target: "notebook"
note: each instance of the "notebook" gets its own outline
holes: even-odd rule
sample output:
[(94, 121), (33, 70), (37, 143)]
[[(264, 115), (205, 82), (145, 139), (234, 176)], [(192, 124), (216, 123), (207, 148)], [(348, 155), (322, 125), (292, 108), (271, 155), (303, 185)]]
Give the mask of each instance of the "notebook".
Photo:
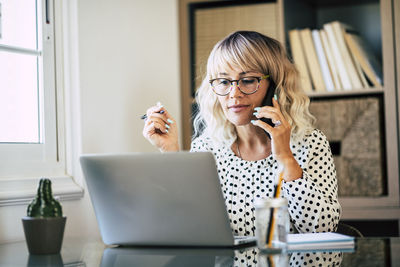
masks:
[(338, 250), (342, 251), (353, 250), (355, 245), (354, 237), (332, 232), (327, 232), (325, 233), (315, 233), (293, 234), (289, 234), (287, 238), (288, 246), (288, 251), (296, 251), (311, 250), (315, 251), (322, 250), (320, 251), (333, 250)]
[(208, 152), (176, 152), (172, 153), (137, 153), (115, 154), (100, 154), (82, 155), (80, 159), (81, 165), (86, 181), (103, 241), (106, 245), (171, 246), (196, 246), (229, 247), (237, 245), (255, 245), (255, 237), (242, 237), (234, 238), (232, 232), (217, 172), (214, 156)]

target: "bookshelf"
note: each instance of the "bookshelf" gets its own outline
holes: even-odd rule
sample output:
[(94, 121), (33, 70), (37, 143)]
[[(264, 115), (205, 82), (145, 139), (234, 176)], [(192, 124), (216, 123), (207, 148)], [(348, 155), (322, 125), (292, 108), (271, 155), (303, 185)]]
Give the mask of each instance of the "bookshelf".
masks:
[[(250, 4), (264, 2), (275, 3), (276, 7), (277, 34), (276, 38), (285, 44), (290, 55), (290, 49), (288, 33), (291, 29), (298, 28), (322, 29), (325, 23), (338, 20), (355, 28), (371, 47), (375, 56), (382, 65), (382, 87), (358, 88), (346, 91), (322, 92), (312, 92), (308, 93), (312, 103), (329, 103), (333, 101), (366, 100), (374, 102), (374, 97), (379, 106), (373, 115), (380, 120), (378, 128), (372, 129), (381, 134), (382, 192), (377, 195), (372, 193), (368, 195), (340, 196), (340, 200), (343, 210), (342, 219), (353, 222), (365, 222), (372, 221), (385, 223), (389, 222), (399, 229), (400, 211), (399, 186), (399, 136), (398, 132), (400, 112), (397, 108), (400, 98), (396, 88), (400, 88), (400, 2), (396, 0), (292, 0), (256, 1), (246, 0)], [(190, 125), (191, 105), (193, 101), (191, 90), (192, 77), (189, 70), (191, 65), (190, 56), (190, 30), (188, 5), (192, 3), (209, 3), (230, 4), (244, 1), (179, 0), (180, 16), (181, 71), (183, 131), (184, 146), (187, 150), (190, 146), (191, 129)], [(353, 186), (362, 185), (369, 180), (354, 181)], [(370, 144), (376, 140), (368, 140)]]
[[(383, 164), (381, 182), (384, 189), (380, 194), (373, 196), (341, 196), (340, 201), (343, 208), (343, 219), (352, 220), (397, 220), (397, 227), (400, 216), (399, 205), (399, 180), (398, 157), (398, 144), (396, 96), (395, 49), (399, 49), (399, 40), (394, 47), (394, 30), (399, 27), (394, 27), (395, 19), (400, 20), (394, 17), (395, 12), (392, 6), (396, 1), (386, 0), (356, 1), (358, 0), (338, 1), (306, 0), (283, 0), (282, 4), (284, 23), (285, 46), (290, 48), (288, 34), (291, 29), (302, 28), (321, 29), (326, 22), (339, 21), (352, 26), (370, 46), (375, 56), (382, 63), (383, 79), (381, 88), (362, 88), (345, 91), (325, 92), (313, 92), (309, 93), (312, 103), (328, 103), (334, 99), (336, 101), (352, 99), (368, 99), (375, 97), (380, 99), (381, 107), (376, 109), (377, 117), (381, 119), (381, 129), (371, 129), (378, 131), (382, 134), (382, 155), (381, 159)], [(353, 184), (355, 190), (365, 182), (360, 176), (359, 184)], [(394, 8), (399, 9), (398, 2)], [(359, 145), (363, 145), (362, 139)], [(375, 189), (371, 185), (371, 190)]]

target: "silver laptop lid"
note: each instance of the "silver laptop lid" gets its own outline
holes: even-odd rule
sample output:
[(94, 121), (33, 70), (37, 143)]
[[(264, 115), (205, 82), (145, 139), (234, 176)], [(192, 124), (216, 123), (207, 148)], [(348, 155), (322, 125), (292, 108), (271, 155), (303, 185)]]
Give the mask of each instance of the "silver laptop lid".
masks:
[(234, 242), (213, 156), (207, 152), (177, 152), (173, 153), (144, 153), (82, 155), (80, 159), (99, 226), (104, 243), (111, 245), (154, 245), (187, 246), (232, 246)]

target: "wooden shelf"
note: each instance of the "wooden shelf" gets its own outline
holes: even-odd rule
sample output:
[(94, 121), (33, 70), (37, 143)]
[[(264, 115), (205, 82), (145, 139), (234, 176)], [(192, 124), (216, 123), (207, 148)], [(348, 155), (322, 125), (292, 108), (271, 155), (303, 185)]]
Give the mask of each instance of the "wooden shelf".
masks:
[(328, 97), (326, 98), (337, 97), (358, 96), (364, 96), (381, 94), (385, 93), (383, 89), (360, 89), (358, 90), (336, 91), (334, 92), (315, 92), (307, 93), (307, 94), (311, 99), (314, 98), (321, 98)]
[(302, 0), (302, 2), (306, 3), (313, 6), (319, 7), (340, 6), (351, 5), (364, 4), (375, 3), (379, 3), (379, 0)]

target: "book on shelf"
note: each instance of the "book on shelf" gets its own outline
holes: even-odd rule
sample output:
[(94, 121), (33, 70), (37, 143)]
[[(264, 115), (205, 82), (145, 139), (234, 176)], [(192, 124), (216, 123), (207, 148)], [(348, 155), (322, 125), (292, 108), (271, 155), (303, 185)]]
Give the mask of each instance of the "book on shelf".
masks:
[(341, 88), (344, 90), (350, 90), (352, 89), (352, 85), (350, 81), (350, 78), (346, 69), (344, 61), (342, 57), (336, 37), (333, 28), (331, 24), (324, 24), (323, 27), (326, 32), (330, 46), (332, 50), (334, 59), (341, 83)]
[(319, 30), (312, 30), (312, 37), (314, 42), (316, 53), (320, 66), (325, 87), (327, 91), (332, 92), (335, 90), (330, 69), (327, 62), (327, 58), (322, 44), (320, 32)]
[(332, 26), (339, 48), (341, 54), (343, 59), (346, 70), (349, 76), (352, 87), (352, 89), (359, 89), (363, 88), (360, 78), (347, 46), (344, 38), (345, 28), (346, 27), (348, 27), (342, 23), (338, 21), (335, 21), (330, 23)]
[(349, 76), (354, 79), (353, 84), (354, 88), (369, 88), (369, 85), (367, 81), (359, 63), (355, 58), (346, 40), (346, 32), (354, 32), (355, 30), (350, 26), (346, 24), (339, 22), (335, 21), (337, 22), (333, 22), (340, 31), (341, 37), (343, 37), (344, 42), (344, 46), (348, 49), (346, 49), (350, 56), (346, 58), (348, 59), (348, 64), (353, 63), (352, 65), (358, 75), (359, 81), (361, 82), (361, 86), (359, 86), (358, 81), (355, 80), (356, 76)]
[(312, 82), (314, 86), (315, 91), (319, 92), (323, 92), (327, 90), (326, 89), (323, 78), (320, 65), (317, 56), (312, 37), (311, 31), (308, 27), (304, 29), (300, 30), (300, 37), (302, 44), (305, 49), (305, 55), (306, 61), (309, 67), (309, 70)]
[(368, 88), (370, 87), (366, 78), (362, 70), (361, 66), (359, 62), (356, 58), (352, 49), (349, 45), (349, 42), (345, 39), (347, 39), (346, 36), (347, 32), (355, 32), (355, 31), (351, 26), (344, 24), (342, 24), (344, 29), (343, 34), (345, 40), (346, 46), (347, 46), (353, 62), (357, 72), (360, 78), (363, 88)]
[(294, 62), (299, 70), (302, 88), (307, 92), (326, 92), (324, 91), (332, 92), (336, 91), (369, 88), (372, 86), (376, 88), (382, 88), (382, 67), (374, 54), (368, 45), (352, 27), (339, 21), (332, 22), (323, 24), (323, 29), (318, 29), (311, 30), (310, 28), (289, 30), (289, 36), (290, 46)]
[(371, 49), (368, 45), (361, 37), (356, 31), (350, 29), (346, 29), (345, 35), (345, 39), (348, 46), (352, 54), (354, 59), (359, 65), (363, 74), (364, 74), (374, 87), (379, 88), (382, 86), (382, 68)]
[(326, 57), (327, 61), (330, 71), (334, 85), (335, 90), (339, 91), (342, 90), (342, 87), (339, 75), (339, 70), (338, 72), (337, 66), (330, 43), (329, 43), (327, 35), (325, 30), (321, 28), (320, 32), (321, 42), (322, 42)]
[(298, 69), (300, 76), (300, 80), (302, 89), (307, 92), (312, 92), (312, 85), (309, 74), (309, 68), (307, 65), (306, 59), (305, 58), (304, 49), (301, 42), (299, 30), (298, 29), (294, 29), (289, 31), (289, 39), (290, 47), (292, 54), (293, 60), (295, 64)]
[[(356, 68), (356, 70), (359, 75), (361, 82), (363, 86), (363, 88), (368, 88), (370, 87), (366, 78), (363, 72), (360, 64), (356, 59), (353, 53), (350, 51), (350, 52), (351, 56)], [(349, 51), (350, 49), (349, 47)]]

